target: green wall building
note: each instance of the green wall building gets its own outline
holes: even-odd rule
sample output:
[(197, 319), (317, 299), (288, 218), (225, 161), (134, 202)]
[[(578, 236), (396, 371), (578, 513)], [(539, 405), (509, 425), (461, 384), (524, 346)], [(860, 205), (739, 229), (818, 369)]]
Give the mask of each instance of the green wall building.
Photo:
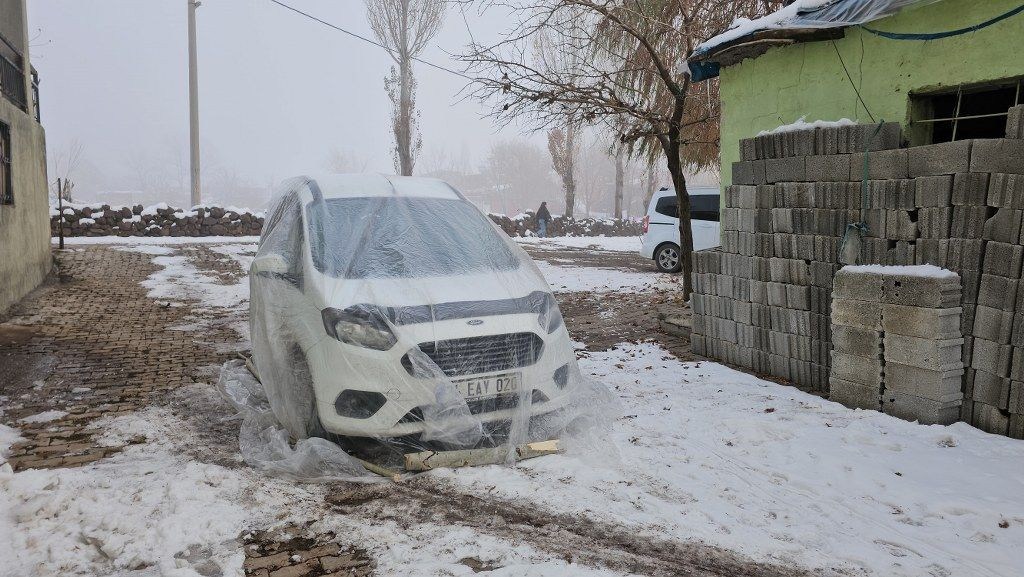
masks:
[[(823, 5), (803, 10), (800, 0), (784, 9), (790, 16), (773, 15), (705, 43), (689, 63), (696, 81), (720, 74), (721, 122), (721, 166), (723, 187), (731, 184), (732, 163), (740, 159), (739, 141), (805, 117), (807, 121), (849, 119), (864, 123), (882, 120), (900, 122), (909, 145), (975, 138), (1003, 137), (1008, 107), (1024, 102), (1024, 2), (1016, 0), (839, 0), (829, 3), (813, 0), (802, 3)], [(850, 15), (868, 11), (880, 17), (852, 25)]]

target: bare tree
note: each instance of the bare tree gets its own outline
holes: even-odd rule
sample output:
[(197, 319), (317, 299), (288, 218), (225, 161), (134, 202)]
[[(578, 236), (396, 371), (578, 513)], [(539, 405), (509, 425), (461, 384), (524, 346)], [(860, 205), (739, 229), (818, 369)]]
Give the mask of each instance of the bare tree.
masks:
[(369, 163), (368, 159), (364, 156), (358, 154), (349, 149), (336, 149), (332, 150), (326, 162), (326, 168), (332, 172), (339, 174), (365, 172)]
[(626, 147), (621, 144), (615, 147), (615, 178), (614, 201), (614, 218), (618, 219), (622, 217), (622, 207), (624, 184)]
[(644, 209), (648, 206), (654, 194), (658, 189), (658, 180), (659, 174), (656, 166), (649, 166), (646, 175), (646, 184), (644, 192)]
[[(53, 190), (63, 201), (72, 202), (71, 193), (74, 185), (71, 179), (80, 163), (85, 146), (77, 138), (73, 138), (53, 156), (53, 167), (52, 174), (57, 177), (53, 184)], [(62, 182), (59, 186), (56, 181)]]
[(552, 167), (561, 180), (565, 199), (564, 215), (569, 218), (573, 217), (576, 198), (575, 164), (578, 154), (578, 144), (576, 138), (576, 129), (570, 121), (565, 128), (555, 128), (548, 131), (548, 149), (551, 156)]
[(426, 47), (430, 40), (439, 32), (444, 20), (445, 0), (365, 0), (369, 24), (377, 40), (386, 47), (395, 63), (385, 81), (385, 89), (392, 104), (392, 127), (395, 138), (394, 160), (396, 171), (403, 175), (412, 175), (416, 157), (422, 145), (418, 127), (418, 113), (415, 106), (416, 81), (413, 72), (413, 62)]
[[(524, 119), (544, 128), (559, 126), (567, 116), (589, 124), (605, 124), (633, 154), (651, 154), (655, 147), (662, 153), (678, 198), (684, 293), (691, 293), (692, 232), (689, 219), (690, 205), (684, 170), (715, 164), (718, 150), (718, 111), (717, 84), (713, 81), (694, 85), (682, 68), (700, 42), (726, 29), (736, 16), (754, 17), (761, 14), (773, 3), (766, 0), (654, 0), (627, 2), (608, 0), (478, 0), (487, 4), (500, 6), (518, 16), (502, 41), (490, 46), (473, 43), (461, 57), (475, 77), (470, 93), (493, 104), (491, 115), (502, 120)], [(531, 57), (531, 38), (545, 34), (558, 52), (584, 55), (574, 68), (556, 69)]]
[(548, 199), (547, 194), (556, 188), (556, 184), (552, 181), (547, 157), (540, 147), (526, 140), (495, 141), (481, 167), (481, 173), (488, 191), (489, 203), (495, 210), (508, 214), (535, 210), (540, 203)]

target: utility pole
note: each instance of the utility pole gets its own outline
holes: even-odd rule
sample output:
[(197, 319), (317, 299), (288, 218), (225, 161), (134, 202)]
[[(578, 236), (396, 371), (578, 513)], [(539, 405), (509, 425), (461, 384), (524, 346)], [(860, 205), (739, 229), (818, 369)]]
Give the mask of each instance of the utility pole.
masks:
[(190, 143), (191, 198), (191, 202), (193, 206), (201, 204), (200, 162), (199, 141), (198, 81), (196, 37), (196, 20), (195, 16), (196, 8), (201, 5), (200, 0), (187, 0), (188, 4), (189, 76)]

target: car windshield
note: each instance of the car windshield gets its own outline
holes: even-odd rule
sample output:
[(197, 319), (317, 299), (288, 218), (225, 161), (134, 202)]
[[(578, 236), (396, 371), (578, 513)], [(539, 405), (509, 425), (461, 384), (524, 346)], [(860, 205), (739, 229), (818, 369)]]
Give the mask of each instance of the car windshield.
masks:
[(520, 261), (489, 221), (473, 206), (465, 200), (415, 197), (354, 197), (310, 202), (306, 210), (312, 261), (319, 271), (330, 276), (345, 278), (407, 278), (455, 275), (486, 271), (511, 270), (518, 267)]

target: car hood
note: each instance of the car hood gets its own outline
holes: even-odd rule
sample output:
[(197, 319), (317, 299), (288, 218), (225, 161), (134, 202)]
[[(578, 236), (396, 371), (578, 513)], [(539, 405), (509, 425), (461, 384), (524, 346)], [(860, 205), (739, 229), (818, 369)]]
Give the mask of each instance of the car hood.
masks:
[(312, 280), (312, 289), (322, 307), (342, 309), (355, 305), (373, 305), (385, 308), (399, 309), (413, 307), (437, 307), (494, 301), (524, 301), (537, 293), (550, 293), (550, 288), (531, 261), (512, 271), (489, 271), (477, 274), (436, 277), (364, 279), (343, 279), (318, 274)]

